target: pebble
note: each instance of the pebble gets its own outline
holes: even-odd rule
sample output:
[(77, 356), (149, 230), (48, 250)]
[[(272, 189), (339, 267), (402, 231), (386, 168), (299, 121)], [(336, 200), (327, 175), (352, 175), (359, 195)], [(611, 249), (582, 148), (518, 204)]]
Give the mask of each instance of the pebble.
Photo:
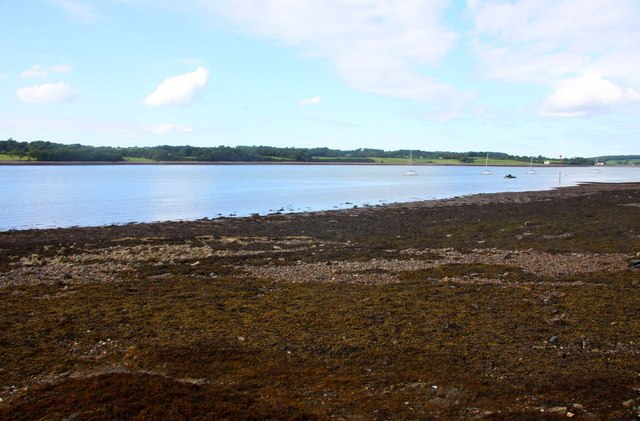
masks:
[(573, 409), (577, 411), (584, 411), (584, 407), (583, 405), (578, 403), (574, 403), (572, 406)]
[(553, 407), (548, 409), (547, 412), (552, 415), (563, 416), (563, 417), (567, 415), (568, 411), (567, 412), (567, 407), (563, 407), (557, 406), (559, 407)]
[(428, 402), (429, 404), (434, 405), (443, 405), (446, 403), (446, 399), (439, 397), (434, 397), (436, 398), (429, 399)]
[(625, 401), (622, 403), (623, 407), (628, 408), (633, 408), (635, 405), (635, 401), (634, 399), (630, 399), (626, 401)]

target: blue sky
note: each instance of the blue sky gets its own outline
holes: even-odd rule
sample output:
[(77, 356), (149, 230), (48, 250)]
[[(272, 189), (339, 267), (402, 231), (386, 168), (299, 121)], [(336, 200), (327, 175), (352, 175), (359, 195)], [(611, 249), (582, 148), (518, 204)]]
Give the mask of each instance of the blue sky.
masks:
[(639, 153), (640, 133), (640, 2), (634, 0), (178, 0), (0, 0), (3, 23), (0, 41), (0, 139), (35, 140), (117, 146), (183, 145), (206, 146), (264, 145), (310, 147), (444, 150), (453, 151), (488, 150), (522, 155), (583, 156)]

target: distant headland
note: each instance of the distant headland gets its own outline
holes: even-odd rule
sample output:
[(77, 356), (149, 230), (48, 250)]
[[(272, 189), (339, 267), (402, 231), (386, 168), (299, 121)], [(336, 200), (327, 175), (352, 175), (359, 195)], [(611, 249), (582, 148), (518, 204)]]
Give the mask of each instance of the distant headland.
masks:
[(376, 165), (393, 164), (397, 165), (406, 164), (411, 153), (414, 165), (510, 165), (640, 165), (640, 155), (626, 155), (591, 157), (551, 158), (543, 156), (526, 156), (512, 155), (502, 152), (480, 151), (457, 152), (443, 151), (428, 151), (404, 149), (389, 151), (379, 149), (363, 148), (351, 150), (338, 150), (325, 147), (309, 148), (258, 146), (224, 146), (202, 147), (187, 146), (113, 147), (107, 146), (99, 147), (77, 144), (63, 144), (46, 141), (18, 141), (11, 138), (0, 141), (0, 164), (69, 164), (73, 163), (92, 164), (247, 164), (367, 164)]

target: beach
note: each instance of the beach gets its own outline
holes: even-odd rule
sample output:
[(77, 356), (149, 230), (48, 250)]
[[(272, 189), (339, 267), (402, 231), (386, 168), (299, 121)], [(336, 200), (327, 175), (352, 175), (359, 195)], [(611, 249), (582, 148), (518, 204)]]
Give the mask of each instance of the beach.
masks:
[(634, 420), (640, 413), (640, 183), (618, 184), (586, 184), (547, 191), (484, 194), (429, 201), (314, 212), (95, 227), (0, 232), (0, 419), (111, 419), (116, 418), (161, 419), (540, 419), (561, 417)]

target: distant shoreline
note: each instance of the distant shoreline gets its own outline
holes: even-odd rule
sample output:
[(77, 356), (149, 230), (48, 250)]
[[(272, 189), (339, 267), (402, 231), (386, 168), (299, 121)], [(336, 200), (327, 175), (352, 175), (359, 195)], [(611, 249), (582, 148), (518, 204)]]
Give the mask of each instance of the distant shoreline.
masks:
[[(146, 162), (114, 161), (0, 161), (0, 166), (69, 166), (90, 165), (103, 166), (110, 165), (119, 166), (166, 165), (271, 165), (323, 166), (334, 165), (367, 166), (389, 166), (404, 167), (409, 165), (405, 163), (358, 162), (340, 162), (336, 161), (324, 162), (300, 162), (284, 161), (280, 162), (268, 161), (261, 161), (257, 162), (251, 161), (219, 161), (215, 162), (201, 161), (168, 161)], [(474, 163), (447, 164), (429, 163), (415, 163), (414, 161), (413, 166), (418, 167), (441, 166), (455, 167), (459, 166), (480, 167), (484, 167), (486, 164)], [(594, 165), (570, 165), (550, 164), (546, 165), (534, 164), (533, 168), (556, 167), (591, 167)], [(524, 167), (529, 167), (529, 164), (523, 162), (522, 164), (491, 164), (490, 167), (511, 167), (515, 168)], [(634, 165), (607, 165), (604, 167), (634, 167)]]

